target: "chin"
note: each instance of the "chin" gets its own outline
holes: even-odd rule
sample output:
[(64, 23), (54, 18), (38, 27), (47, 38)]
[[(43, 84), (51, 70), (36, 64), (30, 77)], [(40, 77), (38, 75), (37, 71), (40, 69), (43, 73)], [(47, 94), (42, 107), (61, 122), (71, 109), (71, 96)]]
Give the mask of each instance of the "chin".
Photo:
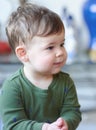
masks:
[(55, 71), (51, 74), (56, 74), (60, 72), (62, 70), (60, 69)]

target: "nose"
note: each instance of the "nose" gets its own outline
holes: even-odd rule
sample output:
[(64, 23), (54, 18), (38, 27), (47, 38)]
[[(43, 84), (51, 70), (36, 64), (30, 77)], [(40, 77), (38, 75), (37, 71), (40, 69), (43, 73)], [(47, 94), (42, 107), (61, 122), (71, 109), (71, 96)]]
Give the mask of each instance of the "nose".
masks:
[(63, 56), (66, 52), (65, 48), (61, 47), (57, 49), (56, 53), (56, 57), (58, 57)]

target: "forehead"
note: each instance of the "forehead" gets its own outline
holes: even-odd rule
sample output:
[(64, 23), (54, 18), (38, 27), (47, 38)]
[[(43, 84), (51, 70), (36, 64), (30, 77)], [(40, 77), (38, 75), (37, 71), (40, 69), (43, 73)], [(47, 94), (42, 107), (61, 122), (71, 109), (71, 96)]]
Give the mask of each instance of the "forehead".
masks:
[(34, 36), (32, 40), (33, 43), (39, 42), (40, 43), (46, 43), (47, 44), (59, 42), (64, 40), (65, 39), (65, 35), (63, 30), (62, 32), (50, 35), (44, 37), (40, 36)]

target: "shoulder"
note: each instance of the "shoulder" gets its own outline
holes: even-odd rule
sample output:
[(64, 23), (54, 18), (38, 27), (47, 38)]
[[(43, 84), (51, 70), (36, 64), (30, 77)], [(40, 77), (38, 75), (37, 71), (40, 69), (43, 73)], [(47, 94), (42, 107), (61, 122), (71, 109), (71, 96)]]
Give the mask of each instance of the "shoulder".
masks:
[(74, 82), (71, 76), (69, 76), (71, 75), (62, 71), (60, 71), (57, 75), (57, 80), (58, 78), (59, 82), (63, 83), (69, 86), (69, 85), (74, 84)]
[(57, 74), (58, 78), (65, 80), (64, 79), (66, 80), (70, 78), (70, 74), (66, 73), (62, 71), (61, 71)]
[(68, 73), (61, 71), (58, 73), (59, 76), (64, 77), (69, 77), (70, 75)]
[(11, 87), (9, 88), (13, 87), (16, 88), (14, 87), (19, 85), (17, 85), (19, 80), (20, 80), (22, 74), (21, 69), (22, 68), (19, 69), (13, 74), (6, 78), (2, 86), (2, 88), (7, 88)]
[(22, 72), (22, 68), (19, 69), (11, 75), (9, 75), (11, 76), (7, 78), (6, 81), (13, 81), (17, 79), (21, 76)]

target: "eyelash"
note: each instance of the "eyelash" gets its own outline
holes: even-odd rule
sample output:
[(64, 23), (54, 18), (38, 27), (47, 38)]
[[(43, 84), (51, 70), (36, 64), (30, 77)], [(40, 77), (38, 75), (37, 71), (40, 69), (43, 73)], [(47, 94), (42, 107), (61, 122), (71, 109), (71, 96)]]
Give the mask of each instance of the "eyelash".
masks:
[(54, 47), (55, 46), (51, 46), (46, 49), (51, 50), (54, 48)]
[(64, 47), (64, 43), (63, 43), (59, 46)]
[[(46, 49), (51, 50), (55, 47), (54, 46), (50, 46)], [(64, 47), (64, 43), (62, 43), (61, 45), (60, 43), (60, 47)]]

